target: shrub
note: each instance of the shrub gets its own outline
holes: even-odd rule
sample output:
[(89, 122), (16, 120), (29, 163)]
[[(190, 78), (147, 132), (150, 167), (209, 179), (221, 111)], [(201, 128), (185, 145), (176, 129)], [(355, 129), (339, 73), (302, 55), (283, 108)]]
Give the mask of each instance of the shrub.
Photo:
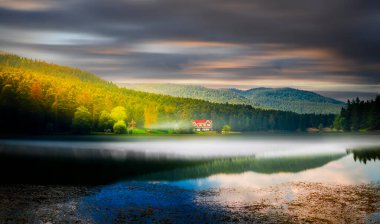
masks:
[(122, 120), (120, 120), (114, 124), (113, 129), (115, 134), (123, 134), (127, 133), (127, 127), (124, 121)]
[(229, 133), (231, 131), (231, 127), (228, 125), (224, 125), (222, 129), (222, 133)]

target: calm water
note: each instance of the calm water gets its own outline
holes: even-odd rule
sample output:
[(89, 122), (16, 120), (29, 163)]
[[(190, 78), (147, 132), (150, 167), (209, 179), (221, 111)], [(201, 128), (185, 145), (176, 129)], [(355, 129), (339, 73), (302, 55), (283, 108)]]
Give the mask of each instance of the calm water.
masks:
[[(288, 135), (255, 136), (217, 137), (137, 138), (121, 138), (114, 142), (111, 138), (99, 139), (82, 139), (26, 140), (1, 140), (2, 168), (17, 164), (25, 170), (2, 174), (4, 183), (29, 183), (78, 184), (93, 184), (97, 191), (80, 199), (77, 212), (98, 222), (113, 222), (126, 220), (125, 213), (129, 218), (135, 214), (137, 221), (149, 221), (160, 220), (169, 217), (179, 222), (191, 221), (198, 222), (200, 217), (206, 222), (213, 222), (213, 217), (225, 211), (226, 206), (233, 203), (244, 203), (261, 199), (263, 193), (236, 193), (243, 189), (267, 189), (292, 182), (321, 183), (340, 185), (354, 185), (380, 182), (380, 135), (308, 135), (298, 136)], [(291, 201), (295, 193), (290, 190), (285, 196)], [(231, 190), (231, 193), (213, 194), (222, 190)]]

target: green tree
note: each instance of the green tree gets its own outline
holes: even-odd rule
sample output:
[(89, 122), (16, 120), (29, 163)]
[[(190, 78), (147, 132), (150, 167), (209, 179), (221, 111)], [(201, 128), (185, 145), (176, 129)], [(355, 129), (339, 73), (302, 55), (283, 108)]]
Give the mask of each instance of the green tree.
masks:
[(227, 133), (231, 132), (231, 127), (228, 125), (224, 125), (222, 129), (222, 133)]
[(102, 111), (99, 117), (99, 129), (102, 130), (108, 129), (112, 129), (115, 122), (112, 118), (110, 113), (106, 111)]
[(124, 121), (122, 120), (120, 120), (114, 124), (113, 129), (115, 134), (123, 134), (127, 133), (127, 127)]
[(91, 131), (91, 125), (92, 123), (91, 118), (91, 114), (87, 108), (83, 106), (81, 106), (77, 108), (75, 114), (74, 112), (73, 127), (72, 125), (74, 133), (85, 134), (89, 134)]
[(323, 125), (321, 122), (318, 127), (318, 128), (320, 132), (323, 131), (324, 126)]
[(125, 107), (120, 106), (116, 106), (118, 107), (113, 108), (110, 115), (113, 120), (116, 121), (121, 121), (119, 120), (125, 121), (127, 118), (126, 111)]
[(336, 130), (342, 130), (343, 123), (343, 119), (345, 119), (340, 115), (336, 115), (333, 123), (333, 128)]

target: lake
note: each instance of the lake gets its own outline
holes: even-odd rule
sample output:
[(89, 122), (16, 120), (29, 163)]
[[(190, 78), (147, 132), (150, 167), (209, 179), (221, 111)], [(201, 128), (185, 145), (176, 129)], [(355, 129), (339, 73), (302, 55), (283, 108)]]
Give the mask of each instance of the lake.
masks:
[(77, 222), (100, 223), (160, 222), (167, 223), (211, 223), (246, 222), (277, 223), (322, 222), (376, 223), (380, 222), (380, 136), (375, 134), (303, 134), (299, 135), (285, 134), (249, 134), (232, 136), (123, 137), (108, 136), (27, 138), (23, 139), (0, 139), (1, 166), (0, 209), (0, 220), (14, 222)]

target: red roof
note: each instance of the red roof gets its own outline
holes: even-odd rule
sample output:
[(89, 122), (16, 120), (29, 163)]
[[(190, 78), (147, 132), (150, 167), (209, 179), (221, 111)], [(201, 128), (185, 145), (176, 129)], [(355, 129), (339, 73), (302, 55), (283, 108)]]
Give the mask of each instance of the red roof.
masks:
[(197, 124), (202, 123), (206, 123), (208, 121), (212, 122), (212, 120), (207, 120), (203, 119), (205, 120), (193, 120), (193, 122)]
[(198, 128), (208, 128), (208, 129), (212, 128), (212, 120), (193, 120), (193, 122), (192, 122), (195, 127)]

